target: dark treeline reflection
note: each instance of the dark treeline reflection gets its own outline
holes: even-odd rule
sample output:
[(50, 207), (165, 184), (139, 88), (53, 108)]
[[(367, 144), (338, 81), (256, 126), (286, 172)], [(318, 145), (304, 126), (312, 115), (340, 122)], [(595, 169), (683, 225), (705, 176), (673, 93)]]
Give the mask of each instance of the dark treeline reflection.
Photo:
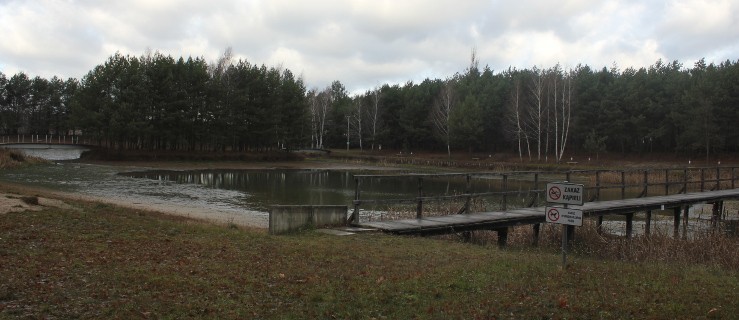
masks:
[[(279, 204), (351, 205), (355, 192), (355, 179), (353, 173), (345, 171), (303, 170), (208, 170), (186, 171), (158, 171), (125, 173), (126, 176), (185, 184), (197, 184), (219, 189), (236, 190), (245, 192), (247, 205), (256, 209), (265, 209), (268, 205)], [(411, 199), (417, 197), (419, 190), (418, 179), (414, 177), (363, 179), (361, 183), (361, 199)], [(425, 196), (457, 194), (465, 193), (466, 179), (462, 177), (446, 177), (430, 178), (423, 178), (422, 189)], [(501, 191), (502, 180), (477, 178), (472, 180), (471, 192)], [(529, 189), (529, 183), (509, 181), (509, 190)]]

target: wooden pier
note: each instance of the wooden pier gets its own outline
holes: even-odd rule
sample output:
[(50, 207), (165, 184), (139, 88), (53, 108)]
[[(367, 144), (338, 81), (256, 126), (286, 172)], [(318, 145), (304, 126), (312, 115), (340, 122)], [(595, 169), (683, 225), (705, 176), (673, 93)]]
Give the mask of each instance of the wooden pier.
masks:
[[(355, 176), (356, 186), (354, 210), (350, 218), (351, 224), (358, 227), (375, 229), (394, 234), (421, 235), (433, 235), (459, 233), (469, 236), (469, 231), (480, 230), (498, 231), (499, 245), (505, 245), (509, 226), (533, 225), (536, 243), (540, 224), (546, 222), (545, 209), (541, 201), (540, 177), (545, 176), (549, 179), (555, 178), (551, 172), (510, 172), (501, 173), (380, 175), (369, 175)], [(602, 224), (603, 215), (623, 215), (626, 220), (626, 236), (630, 237), (633, 230), (633, 217), (636, 212), (646, 212), (645, 233), (649, 234), (652, 212), (656, 210), (671, 211), (674, 218), (674, 235), (678, 236), (681, 219), (687, 220), (689, 206), (707, 203), (714, 205), (712, 220), (718, 220), (724, 200), (739, 200), (737, 167), (715, 167), (711, 168), (677, 168), (610, 171), (611, 176), (620, 177), (620, 182), (608, 184), (601, 181), (607, 170), (559, 172), (565, 182), (576, 176), (591, 174), (596, 182), (595, 186), (586, 187), (589, 200), (581, 206), (571, 205), (571, 209), (581, 210), (584, 218), (598, 218), (598, 226)], [(524, 192), (532, 199), (527, 208), (509, 208), (508, 197), (515, 195), (521, 196), (522, 191), (505, 189), (501, 191), (474, 193), (467, 191), (463, 194), (428, 196), (423, 193), (423, 179), (459, 176), (466, 177), (468, 189), (472, 178), (478, 175), (498, 175), (506, 187), (511, 177), (526, 175), (533, 178), (534, 187)], [(383, 200), (361, 198), (361, 180), (366, 179), (396, 178), (401, 176), (418, 180), (419, 187), (417, 197), (410, 199)], [(415, 218), (388, 220), (359, 221), (360, 205), (376, 205), (389, 203), (416, 203), (417, 213)], [(447, 215), (423, 216), (424, 204), (433, 201), (455, 200), (466, 200), (462, 208)], [(472, 198), (496, 196), (502, 209), (488, 212), (470, 212), (470, 202)], [(616, 194), (620, 194), (620, 199), (599, 200), (603, 189), (617, 189)], [(573, 233), (575, 227), (567, 226)], [(652, 177), (659, 172), (659, 178)], [(629, 199), (628, 193), (635, 195)]]
[[(477, 230), (498, 230), (513, 226), (545, 223), (545, 207), (527, 208), (493, 212), (484, 212), (465, 214), (458, 214), (387, 221), (374, 221), (362, 222), (356, 225), (365, 228), (372, 228), (395, 234), (407, 234), (430, 235), (454, 233)], [(582, 206), (573, 206), (569, 208), (582, 210), (584, 217), (595, 217), (607, 215), (628, 215), (638, 212), (648, 212), (654, 210), (673, 210), (679, 226), (680, 213), (690, 205), (702, 203), (716, 203), (726, 200), (739, 199), (739, 188), (735, 189), (662, 196), (593, 202), (586, 203)], [(627, 236), (632, 232), (627, 226)]]

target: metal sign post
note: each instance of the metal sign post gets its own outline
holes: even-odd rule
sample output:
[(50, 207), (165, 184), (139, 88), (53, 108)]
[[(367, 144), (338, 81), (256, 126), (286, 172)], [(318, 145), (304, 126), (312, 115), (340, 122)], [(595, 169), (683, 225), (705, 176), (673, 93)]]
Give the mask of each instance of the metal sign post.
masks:
[[(567, 263), (568, 240), (568, 236), (567, 229), (568, 225), (564, 224), (562, 224), (562, 243), (561, 247), (562, 253), (562, 270), (566, 269)], [(568, 208), (568, 204), (564, 204), (564, 209)]]
[(568, 237), (567, 229), (568, 225), (582, 226), (582, 210), (571, 209), (568, 207), (570, 204), (582, 206), (583, 202), (583, 195), (584, 185), (580, 184), (574, 184), (566, 182), (558, 183), (547, 183), (546, 196), (547, 202), (557, 204), (562, 204), (563, 208), (553, 207), (546, 207), (545, 211), (546, 221), (550, 223), (562, 224), (562, 268), (566, 268), (567, 263)]

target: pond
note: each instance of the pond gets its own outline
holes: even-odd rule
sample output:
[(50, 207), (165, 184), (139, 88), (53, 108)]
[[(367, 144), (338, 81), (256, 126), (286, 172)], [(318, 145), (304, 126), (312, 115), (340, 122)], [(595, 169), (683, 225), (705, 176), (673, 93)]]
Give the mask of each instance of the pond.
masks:
[[(202, 170), (186, 171), (156, 170), (154, 171), (126, 172), (119, 174), (128, 177), (152, 180), (163, 183), (174, 183), (180, 185), (198, 185), (210, 188), (240, 192), (244, 195), (243, 200), (245, 207), (266, 211), (270, 205), (280, 204), (285, 205), (307, 204), (314, 205), (351, 205), (355, 195), (356, 186), (354, 174), (366, 174), (370, 172), (337, 170)], [(418, 184), (415, 178), (386, 177), (379, 179), (363, 179), (361, 193), (362, 199), (412, 199), (418, 195)], [(423, 192), (425, 196), (458, 194), (464, 193), (466, 186), (465, 177), (444, 177), (442, 178), (425, 178), (423, 184)], [(486, 191), (499, 191), (502, 187), (499, 180), (489, 179), (474, 179), (472, 183), (471, 190)]]
[[(265, 217), (270, 205), (280, 204), (347, 205), (351, 206), (355, 191), (355, 174), (377, 174), (383, 172), (362, 170), (294, 170), (284, 169), (262, 170), (199, 170), (185, 171), (163, 170), (148, 170), (144, 168), (84, 164), (72, 162), (59, 162), (54, 164), (33, 166), (0, 171), (0, 180), (93, 196), (125, 203), (154, 204), (158, 206), (224, 211)], [(418, 184), (414, 178), (394, 178), (362, 180), (362, 199), (411, 199), (417, 196)], [(464, 193), (466, 182), (463, 177), (424, 179), (423, 190), (425, 196), (456, 194)], [(472, 189), (476, 192), (500, 190), (500, 180), (490, 179), (473, 179)]]

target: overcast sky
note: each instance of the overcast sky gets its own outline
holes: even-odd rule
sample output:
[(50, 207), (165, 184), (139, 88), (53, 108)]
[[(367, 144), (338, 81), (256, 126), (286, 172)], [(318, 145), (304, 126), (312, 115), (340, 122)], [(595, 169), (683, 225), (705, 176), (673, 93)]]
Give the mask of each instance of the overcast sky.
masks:
[(476, 48), (481, 67), (487, 65), (496, 72), (509, 68), (550, 67), (557, 63), (569, 68), (581, 63), (598, 69), (616, 63), (619, 68), (649, 66), (659, 59), (666, 61), (678, 60), (688, 67), (703, 56), (709, 62), (739, 59), (739, 0), (638, 0), (608, 1), (582, 0), (519, 0), (511, 1), (485, 0), (379, 0), (311, 1), (177, 0), (17, 0), (0, 0), (0, 70), (8, 77), (20, 71), (33, 76), (79, 78), (116, 52), (140, 56), (148, 49), (177, 57), (201, 57), (214, 62), (226, 47), (232, 47), (235, 57), (270, 66), (281, 65), (302, 76), (309, 88), (325, 86), (338, 79), (353, 93), (385, 83), (403, 83), (409, 80), (420, 81), (426, 78), (445, 78), (468, 67), (471, 49)]

